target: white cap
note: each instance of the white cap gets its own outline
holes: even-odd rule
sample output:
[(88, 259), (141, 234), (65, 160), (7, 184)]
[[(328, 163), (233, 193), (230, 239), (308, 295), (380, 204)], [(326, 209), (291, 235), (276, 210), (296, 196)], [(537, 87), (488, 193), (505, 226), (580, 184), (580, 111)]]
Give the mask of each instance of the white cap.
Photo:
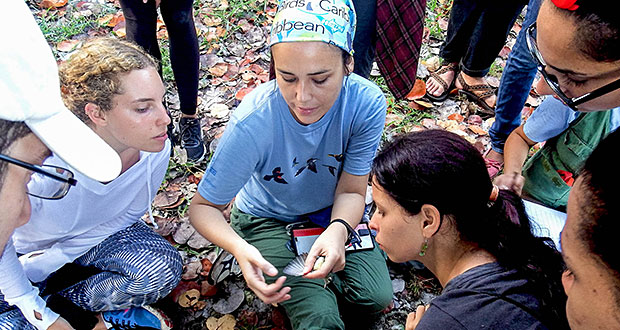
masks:
[(0, 14), (0, 52), (0, 119), (11, 121), (23, 121), (55, 155), (61, 158), (74, 169), (95, 180), (103, 182), (111, 181), (118, 176), (121, 170), (121, 162), (117, 153), (105, 142), (69, 110), (65, 106), (61, 98), (57, 64), (49, 46), (24, 0), (4, 0)]

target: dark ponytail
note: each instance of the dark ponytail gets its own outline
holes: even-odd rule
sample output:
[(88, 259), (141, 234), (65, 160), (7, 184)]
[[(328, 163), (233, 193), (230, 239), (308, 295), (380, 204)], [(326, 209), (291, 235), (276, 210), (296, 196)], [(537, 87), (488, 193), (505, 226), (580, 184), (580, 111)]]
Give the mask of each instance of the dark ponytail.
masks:
[(530, 224), (521, 199), (511, 191), (500, 190), (495, 201), (489, 201), (493, 187), (481, 154), (473, 145), (457, 135), (443, 130), (426, 130), (400, 136), (383, 148), (375, 158), (371, 174), (377, 184), (410, 214), (419, 214), (422, 204), (434, 205), (442, 216), (442, 221), (452, 220), (461, 240), (474, 244), (492, 254), (503, 267), (518, 270), (542, 300), (543, 315), (553, 315), (550, 319), (541, 321), (549, 325), (557, 325), (565, 319), (565, 297), (560, 280), (564, 268), (561, 256), (552, 246), (551, 240), (536, 237), (532, 234)]

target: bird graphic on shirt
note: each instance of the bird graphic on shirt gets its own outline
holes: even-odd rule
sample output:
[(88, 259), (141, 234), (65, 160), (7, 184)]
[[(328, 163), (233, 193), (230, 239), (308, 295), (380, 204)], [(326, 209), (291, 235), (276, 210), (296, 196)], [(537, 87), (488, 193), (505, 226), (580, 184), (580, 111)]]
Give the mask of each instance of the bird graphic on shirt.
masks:
[(272, 174), (273, 175), (265, 175), (263, 179), (267, 181), (270, 181), (272, 178), (276, 183), (287, 184), (289, 183), (284, 179), (283, 178), (284, 173), (281, 172), (281, 167), (277, 167), (273, 169)]
[(299, 164), (299, 161), (298, 163), (296, 156), (293, 160), (292, 165), (293, 168)]
[(316, 161), (319, 159), (317, 158), (311, 158), (306, 161), (306, 165), (305, 165), (298, 169), (298, 170), (295, 175), (295, 177), (302, 173), (306, 168), (311, 171), (315, 173), (318, 173), (316, 166)]
[(325, 164), (323, 164), (323, 166), (328, 168), (329, 172), (334, 176), (336, 176), (336, 172), (337, 168), (333, 166)]
[(336, 161), (341, 162), (343, 161), (344, 157), (344, 155), (342, 154), (328, 154), (329, 157), (334, 157)]

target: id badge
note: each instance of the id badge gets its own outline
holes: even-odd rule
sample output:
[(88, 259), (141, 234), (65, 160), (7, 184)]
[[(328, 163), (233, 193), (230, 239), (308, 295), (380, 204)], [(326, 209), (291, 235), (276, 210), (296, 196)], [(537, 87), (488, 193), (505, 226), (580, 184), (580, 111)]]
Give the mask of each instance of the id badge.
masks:
[[(301, 225), (297, 228), (293, 227), (291, 230), (291, 248), (298, 256), (309, 252), (312, 246), (320, 234), (321, 235), (325, 230), (325, 228), (319, 227), (307, 227), (307, 222), (305, 225)], [(353, 235), (351, 241), (345, 248), (345, 252), (350, 252), (370, 250), (374, 249), (374, 241), (372, 237), (372, 233), (367, 222), (362, 222), (354, 228), (357, 235)]]

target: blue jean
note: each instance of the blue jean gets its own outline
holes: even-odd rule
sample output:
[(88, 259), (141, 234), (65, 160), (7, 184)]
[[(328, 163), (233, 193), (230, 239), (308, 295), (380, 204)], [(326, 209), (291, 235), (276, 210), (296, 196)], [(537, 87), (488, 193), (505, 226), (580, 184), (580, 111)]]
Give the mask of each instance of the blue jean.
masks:
[(527, 9), (522, 28), (510, 53), (501, 78), (496, 104), (495, 115), (495, 121), (489, 131), (492, 143), (492, 149), (497, 152), (503, 153), (504, 145), (506, 140), (511, 132), (521, 124), (520, 114), (529, 94), (533, 81), (536, 75), (537, 65), (535, 61), (531, 56), (527, 46), (526, 37), (526, 32), (527, 28), (536, 21), (541, 2), (541, 0), (530, 0)]
[(375, 56), (376, 28), (376, 0), (353, 0), (353, 4), (356, 11), (357, 19), (357, 25), (353, 43), (354, 55), (354, 73), (355, 73), (365, 78), (368, 78), (370, 74)]

